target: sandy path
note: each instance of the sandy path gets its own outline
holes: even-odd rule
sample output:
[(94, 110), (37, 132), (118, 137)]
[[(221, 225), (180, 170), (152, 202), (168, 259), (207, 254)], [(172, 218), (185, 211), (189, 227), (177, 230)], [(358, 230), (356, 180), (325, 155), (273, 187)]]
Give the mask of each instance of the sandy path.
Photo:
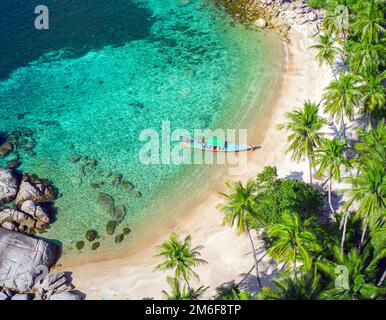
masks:
[[(211, 287), (207, 292), (206, 297), (214, 296), (216, 286), (232, 281), (238, 281), (243, 278), (243, 273), (247, 273), (254, 264), (250, 252), (250, 244), (246, 235), (236, 236), (235, 232), (229, 228), (220, 226), (222, 216), (215, 207), (221, 201), (216, 189), (207, 194), (205, 199), (177, 219), (170, 225), (142, 242), (141, 246), (136, 248), (136, 252), (127, 252), (118, 256), (102, 257), (104, 261), (94, 262), (78, 260), (64, 263), (60, 270), (71, 270), (74, 278), (73, 282), (78, 289), (87, 294), (87, 299), (124, 299), (163, 298), (162, 290), (169, 290), (166, 280), (167, 272), (154, 272), (153, 268), (158, 262), (153, 256), (155, 246), (167, 238), (168, 234), (173, 231), (181, 235), (192, 234), (194, 245), (203, 245), (202, 258), (207, 260), (209, 264), (197, 267), (197, 272), (200, 276), (201, 283)], [(255, 176), (264, 166), (271, 165), (277, 166), (279, 175), (284, 176), (294, 172), (298, 175), (302, 175), (304, 180), (308, 181), (308, 168), (307, 163), (294, 163), (285, 152), (287, 145), (287, 132), (277, 130), (276, 125), (285, 121), (285, 113), (303, 104), (303, 101), (308, 99), (319, 102), (324, 88), (331, 80), (332, 76), (327, 66), (320, 66), (314, 61), (315, 51), (308, 48), (310, 43), (304, 34), (291, 30), (291, 44), (285, 45), (287, 53), (287, 65), (282, 75), (281, 84), (271, 108), (259, 125), (266, 129), (260, 139), (262, 147), (259, 151), (253, 153), (248, 162), (247, 172), (240, 179), (244, 181)], [(263, 280), (272, 273), (273, 269), (270, 258), (264, 257), (261, 264), (261, 275)], [(255, 291), (255, 285), (254, 281), (247, 282), (250, 290)], [(193, 286), (197, 286), (197, 281)]]

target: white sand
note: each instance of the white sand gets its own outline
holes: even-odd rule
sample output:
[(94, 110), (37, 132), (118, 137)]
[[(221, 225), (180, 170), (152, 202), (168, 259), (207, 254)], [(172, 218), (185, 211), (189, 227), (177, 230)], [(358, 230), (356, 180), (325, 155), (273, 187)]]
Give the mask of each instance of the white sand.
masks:
[[(214, 295), (216, 286), (233, 281), (237, 282), (253, 267), (253, 260), (250, 254), (250, 243), (246, 235), (237, 236), (230, 228), (221, 226), (222, 216), (215, 207), (221, 200), (216, 189), (202, 201), (175, 221), (175, 225), (168, 226), (151, 239), (146, 239), (138, 251), (116, 256), (103, 257), (104, 261), (91, 262), (86, 259), (64, 263), (60, 270), (69, 270), (73, 272), (73, 282), (77, 289), (87, 294), (87, 299), (124, 299), (163, 298), (162, 290), (169, 290), (165, 277), (171, 273), (152, 270), (159, 261), (153, 257), (154, 247), (166, 239), (172, 231), (184, 236), (191, 233), (194, 245), (203, 245), (202, 256), (209, 263), (196, 269), (202, 284), (209, 285), (210, 289), (205, 296), (210, 297)], [(324, 87), (333, 79), (328, 66), (320, 66), (314, 59), (316, 52), (308, 48), (311, 44), (310, 40), (305, 36), (305, 32), (299, 33), (291, 29), (291, 44), (285, 44), (287, 52), (287, 65), (282, 76), (281, 86), (268, 113), (258, 125), (266, 128), (260, 139), (262, 148), (252, 154), (248, 163), (248, 171), (240, 178), (243, 182), (257, 174), (264, 166), (271, 165), (277, 166), (279, 175), (284, 177), (292, 172), (299, 172), (305, 181), (309, 181), (307, 162), (297, 164), (290, 159), (290, 155), (284, 153), (287, 147), (287, 133), (276, 128), (277, 124), (285, 122), (285, 113), (303, 105), (304, 100), (320, 101)], [(261, 276), (264, 282), (274, 269), (270, 258), (265, 257), (260, 265)], [(253, 276), (251, 281), (247, 281), (248, 289), (253, 292), (257, 290)], [(197, 286), (198, 282), (194, 282), (193, 287)]]

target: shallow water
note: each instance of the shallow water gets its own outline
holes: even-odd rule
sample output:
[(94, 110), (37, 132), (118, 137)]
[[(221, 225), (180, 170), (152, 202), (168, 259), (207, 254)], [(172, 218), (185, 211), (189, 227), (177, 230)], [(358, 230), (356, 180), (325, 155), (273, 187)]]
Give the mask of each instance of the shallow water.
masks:
[[(208, 170), (201, 166), (143, 165), (137, 156), (144, 143), (138, 138), (144, 129), (153, 128), (160, 132), (162, 121), (170, 121), (171, 129), (182, 128), (191, 131), (196, 128), (250, 128), (268, 103), (279, 69), (279, 42), (273, 33), (250, 30), (232, 22), (221, 12), (201, 0), (191, 1), (153, 0), (147, 1), (117, 0), (113, 2), (98, 0), (46, 1), (50, 11), (50, 31), (37, 31), (33, 29), (33, 7), (39, 3), (5, 0), (0, 6), (10, 14), (1, 21), (0, 36), (3, 40), (0, 55), (0, 131), (9, 132), (20, 129), (25, 142), (20, 151), (23, 172), (30, 172), (53, 181), (62, 196), (54, 203), (57, 209), (56, 221), (44, 236), (62, 242), (65, 253), (74, 252), (75, 241), (84, 239), (86, 231), (92, 228), (100, 234), (101, 250), (111, 248), (114, 237), (106, 236), (105, 225), (112, 218), (96, 201), (98, 192), (106, 192), (114, 197), (115, 205), (125, 205), (127, 213), (116, 234), (126, 227), (134, 228), (133, 236), (141, 231), (135, 230), (136, 223), (149, 219), (149, 225), (156, 229), (158, 219), (148, 218), (164, 206), (174, 207), (171, 203), (196, 197), (206, 188), (198, 188), (198, 180), (213, 181), (220, 170)], [(130, 192), (115, 181), (118, 173), (136, 187)], [(75, 155), (83, 156), (81, 160), (72, 163), (69, 158)], [(135, 197), (135, 191), (139, 191), (143, 197)], [(99, 184), (100, 188), (94, 189), (91, 184)], [(1, 165), (15, 155), (10, 155)]]

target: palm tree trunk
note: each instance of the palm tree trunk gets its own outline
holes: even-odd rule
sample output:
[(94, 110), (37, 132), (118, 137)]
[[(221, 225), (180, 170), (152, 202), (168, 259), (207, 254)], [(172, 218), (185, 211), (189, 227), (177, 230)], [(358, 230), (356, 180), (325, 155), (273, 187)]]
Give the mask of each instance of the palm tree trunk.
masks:
[(309, 162), (309, 172), (310, 180), (310, 184), (311, 186), (313, 182), (312, 177), (312, 164), (313, 160), (312, 162), (312, 157), (309, 156), (308, 158)]
[(346, 231), (347, 223), (349, 212), (345, 212), (343, 218), (343, 227), (341, 243), (341, 252), (343, 255), (344, 245)]
[(248, 224), (247, 226), (247, 232), (251, 243), (252, 249), (252, 254), (254, 259), (256, 274), (258, 284), (260, 289), (262, 289), (262, 286), (261, 281), (259, 276), (258, 261), (257, 261), (255, 248), (252, 237), (250, 233), (250, 230)]
[(341, 134), (342, 134), (344, 139), (347, 140), (346, 133), (344, 118), (344, 111), (342, 108), (341, 115)]
[(328, 191), (328, 201), (330, 208), (331, 211), (334, 215), (335, 211), (332, 205), (332, 179), (330, 176), (329, 180)]
[(380, 286), (381, 286), (386, 277), (386, 268), (385, 270), (382, 275), (382, 276), (379, 281), (377, 285)]
[(297, 257), (297, 253), (298, 247), (297, 249), (297, 244), (295, 241), (295, 249), (294, 264), (294, 278), (296, 282), (297, 278), (297, 266), (296, 261)]
[(364, 240), (367, 228), (368, 223), (367, 219), (368, 220), (366, 217), (365, 224), (361, 237), (360, 244), (360, 248), (362, 247)]

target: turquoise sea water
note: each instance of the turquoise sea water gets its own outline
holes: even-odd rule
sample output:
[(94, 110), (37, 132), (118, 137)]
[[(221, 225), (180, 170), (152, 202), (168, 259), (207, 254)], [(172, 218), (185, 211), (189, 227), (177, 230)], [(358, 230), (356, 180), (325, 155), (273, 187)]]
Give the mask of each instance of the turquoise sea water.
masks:
[[(205, 188), (198, 188), (197, 179), (208, 181), (217, 177), (201, 166), (141, 165), (138, 155), (143, 144), (139, 139), (140, 133), (147, 128), (161, 129), (162, 121), (170, 121), (171, 127), (192, 130), (196, 128), (236, 128), (245, 127), (256, 130), (252, 125), (269, 101), (279, 70), (280, 44), (273, 33), (248, 30), (232, 21), (204, 0), (159, 0), (79, 1), (51, 1), (51, 26), (48, 34), (24, 26), (19, 33), (25, 32), (24, 44), (20, 44), (15, 34), (6, 34), (0, 67), (0, 131), (11, 133), (17, 129), (26, 140), (21, 149), (21, 171), (34, 173), (53, 182), (62, 195), (55, 203), (57, 210), (55, 222), (44, 236), (62, 241), (65, 253), (74, 252), (75, 241), (84, 239), (87, 229), (96, 229), (100, 236), (101, 250), (115, 248), (112, 237), (106, 236), (105, 225), (111, 218), (96, 200), (98, 192), (105, 192), (113, 196), (116, 205), (125, 205), (127, 213), (116, 234), (126, 227), (133, 228), (132, 237), (139, 232), (134, 225), (149, 219), (149, 233), (162, 219), (149, 216), (162, 208), (174, 208), (176, 203), (199, 195)], [(118, 173), (135, 186), (130, 192), (116, 182)], [(83, 158), (75, 163), (68, 160), (77, 154)], [(26, 10), (23, 20), (27, 24), (30, 16)], [(135, 191), (139, 191), (143, 197), (135, 197)]]

